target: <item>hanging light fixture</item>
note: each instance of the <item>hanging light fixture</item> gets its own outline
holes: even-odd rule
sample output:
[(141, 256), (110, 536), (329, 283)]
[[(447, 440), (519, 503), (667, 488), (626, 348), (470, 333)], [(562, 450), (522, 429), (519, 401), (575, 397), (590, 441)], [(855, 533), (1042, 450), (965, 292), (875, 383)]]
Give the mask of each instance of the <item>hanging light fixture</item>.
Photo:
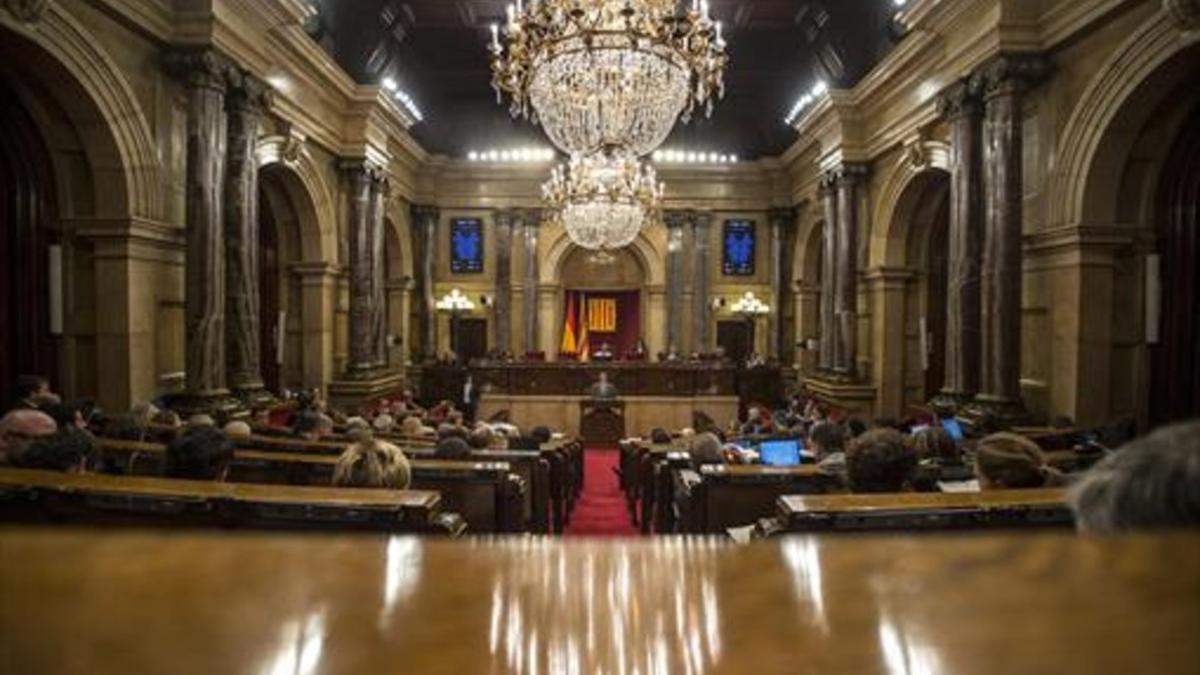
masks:
[(687, 123), (698, 108), (710, 116), (714, 100), (724, 95), (723, 75), (728, 62), (720, 23), (710, 19), (707, 0), (692, 0), (690, 10), (680, 11), (680, 0), (520, 0), (509, 6), (505, 28), (493, 25), (491, 42), (493, 85), (500, 100), (509, 95), (511, 113), (541, 124), (554, 144), (570, 155), (589, 155), (615, 146), (641, 157), (661, 146), (679, 118)]
[(572, 241), (585, 249), (602, 251), (619, 249), (631, 244), (645, 225), (659, 218), (664, 189), (652, 167), (626, 152), (602, 153), (585, 156), (573, 156), (569, 163), (555, 168), (550, 179), (543, 187), (543, 196), (552, 220), (556, 219), (562, 223)]

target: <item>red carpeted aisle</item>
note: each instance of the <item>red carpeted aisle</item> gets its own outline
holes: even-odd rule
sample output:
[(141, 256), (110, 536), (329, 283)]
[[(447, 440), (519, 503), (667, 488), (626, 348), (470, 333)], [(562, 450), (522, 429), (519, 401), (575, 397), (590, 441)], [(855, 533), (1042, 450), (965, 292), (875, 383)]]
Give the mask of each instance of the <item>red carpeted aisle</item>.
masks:
[(571, 517), (571, 521), (565, 532), (565, 536), (593, 537), (598, 536), (636, 536), (640, 533), (630, 522), (624, 495), (620, 488), (618, 477), (614, 470), (618, 466), (619, 451), (615, 449), (600, 449), (590, 448), (585, 451), (585, 477), (584, 486)]

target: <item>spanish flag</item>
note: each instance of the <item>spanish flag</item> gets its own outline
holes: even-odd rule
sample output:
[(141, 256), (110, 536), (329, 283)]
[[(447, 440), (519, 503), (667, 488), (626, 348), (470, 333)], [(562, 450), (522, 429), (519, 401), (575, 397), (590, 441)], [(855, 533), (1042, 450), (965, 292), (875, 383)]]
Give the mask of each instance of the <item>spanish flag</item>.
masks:
[(572, 354), (576, 353), (578, 345), (577, 344), (576, 333), (578, 322), (575, 303), (575, 294), (568, 291), (566, 314), (563, 337), (560, 348), (560, 352), (566, 354)]

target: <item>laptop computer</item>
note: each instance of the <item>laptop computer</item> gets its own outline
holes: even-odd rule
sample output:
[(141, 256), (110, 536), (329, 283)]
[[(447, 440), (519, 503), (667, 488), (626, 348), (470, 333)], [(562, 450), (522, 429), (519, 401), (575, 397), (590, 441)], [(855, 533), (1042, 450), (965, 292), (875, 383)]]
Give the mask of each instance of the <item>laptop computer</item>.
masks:
[(759, 444), (758, 449), (761, 461), (764, 465), (777, 466), (794, 466), (802, 463), (802, 457), (801, 453), (802, 447), (800, 440), (795, 438), (783, 439), (764, 440)]
[(961, 443), (965, 437), (961, 424), (957, 418), (944, 418), (941, 422), (943, 428), (956, 442)]

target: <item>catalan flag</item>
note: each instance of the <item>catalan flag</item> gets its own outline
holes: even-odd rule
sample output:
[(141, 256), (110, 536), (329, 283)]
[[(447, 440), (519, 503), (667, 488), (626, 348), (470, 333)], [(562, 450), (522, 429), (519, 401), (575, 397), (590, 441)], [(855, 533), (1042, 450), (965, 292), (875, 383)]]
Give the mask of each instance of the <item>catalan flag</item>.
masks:
[(568, 291), (566, 314), (564, 329), (560, 352), (566, 354), (575, 354), (578, 350), (577, 332), (579, 323), (576, 310), (575, 299), (575, 294)]

